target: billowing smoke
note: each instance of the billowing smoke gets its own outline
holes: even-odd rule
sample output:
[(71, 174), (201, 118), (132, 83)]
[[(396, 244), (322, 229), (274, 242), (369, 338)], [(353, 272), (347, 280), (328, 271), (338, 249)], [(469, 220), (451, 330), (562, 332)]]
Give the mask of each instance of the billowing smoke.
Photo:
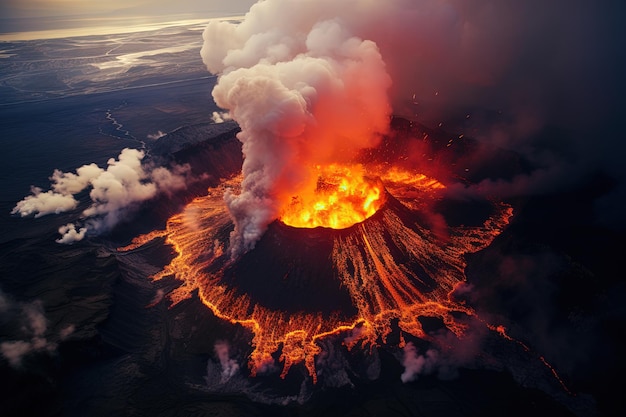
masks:
[(213, 112), (212, 114), (212, 118), (211, 118), (214, 123), (224, 123), (225, 121), (232, 120), (231, 116), (226, 112)]
[(299, 190), (314, 188), (316, 179), (311, 173), (315, 166), (341, 161), (350, 161), (358, 150), (376, 145), (380, 133), (386, 132), (391, 109), (387, 97), (390, 79), (376, 44), (357, 35), (345, 23), (334, 2), (293, 2), (279, 0), (261, 2), (253, 6), (243, 23), (236, 25), (226, 22), (211, 22), (204, 32), (203, 59), (209, 71), (222, 74), (213, 92), (216, 103), (227, 111), (242, 127), (238, 137), (243, 144), (244, 162), (242, 169), (244, 177), (240, 194), (227, 194), (226, 200), (236, 226), (231, 238), (232, 255), (251, 250), (270, 222), (279, 216), (281, 210)]
[(430, 334), (434, 342), (428, 348), (421, 350), (411, 342), (407, 343), (403, 350), (402, 363), (405, 369), (401, 375), (401, 379), (404, 383), (416, 380), (421, 376), (433, 375), (442, 380), (450, 380), (458, 377), (459, 368), (476, 366), (479, 362), (479, 358), (484, 349), (484, 345), (489, 333), (481, 322), (471, 320), (468, 324), (467, 333), (461, 337), (457, 337), (454, 333), (444, 330), (436, 331)]
[(423, 354), (419, 354), (413, 343), (410, 342), (405, 345), (404, 350), (403, 365), (405, 369), (401, 376), (402, 382), (409, 382), (417, 379), (419, 375), (428, 375), (433, 373), (437, 369), (439, 356), (438, 352), (433, 349), (429, 349)]
[[(52, 352), (56, 350), (58, 341), (66, 339), (74, 330), (73, 325), (64, 328), (50, 339), (48, 324), (41, 301), (37, 300), (30, 303), (21, 303), (12, 300), (0, 290), (0, 324), (5, 335), (10, 334), (12, 335), (0, 343), (0, 354), (12, 367), (19, 368), (25, 356), (38, 352)], [(12, 329), (15, 325), (20, 326)]]
[[(616, 161), (607, 159), (603, 149), (610, 139), (604, 123), (615, 116), (619, 96), (623, 52), (614, 52), (619, 4), (557, 0), (552, 2), (504, 0), (393, 0), (382, 2), (362, 0), (264, 0), (254, 5), (241, 23), (211, 22), (205, 30), (202, 57), (209, 71), (221, 75), (213, 93), (216, 102), (240, 124), (245, 161), (243, 168), (244, 180), (241, 194), (226, 196), (236, 227), (232, 237), (234, 252), (249, 250), (297, 189), (311, 185), (310, 166), (353, 156), (356, 150), (376, 144), (376, 135), (384, 132), (392, 107), (393, 112), (426, 123), (468, 118), (472, 136), (527, 154), (533, 161), (551, 163), (550, 170), (517, 179), (513, 185), (522, 193), (566, 185), (575, 171), (584, 174), (600, 166), (619, 176)], [(554, 148), (554, 139), (541, 134), (547, 124), (568, 130), (559, 151), (547, 154), (537, 148)], [(588, 141), (591, 132), (598, 141)]]
[(49, 214), (66, 212), (77, 208), (79, 203), (74, 196), (90, 188), (89, 197), (92, 204), (82, 212), (83, 221), (59, 227), (60, 238), (56, 242), (67, 244), (82, 240), (87, 234), (98, 234), (111, 229), (141, 203), (151, 199), (160, 194), (168, 195), (172, 192), (186, 188), (189, 166), (176, 166), (171, 169), (142, 164), (145, 153), (140, 150), (125, 148), (117, 158), (108, 159), (106, 170), (93, 163), (79, 167), (74, 174), (55, 170), (51, 178), (51, 189), (45, 192), (40, 188), (32, 187), (32, 194), (17, 203), (11, 213), (24, 217), (32, 215), (39, 217)]

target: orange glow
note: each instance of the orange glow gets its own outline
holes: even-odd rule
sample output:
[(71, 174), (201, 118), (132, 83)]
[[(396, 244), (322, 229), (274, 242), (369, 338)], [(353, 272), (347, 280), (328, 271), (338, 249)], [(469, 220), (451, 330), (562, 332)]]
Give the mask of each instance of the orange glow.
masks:
[(435, 179), (420, 173), (415, 173), (407, 170), (403, 170), (396, 167), (392, 167), (381, 174), (381, 179), (386, 183), (400, 184), (404, 186), (416, 186), (422, 188), (429, 188), (435, 190), (445, 189), (445, 185), (444, 185)]
[[(332, 263), (335, 278), (348, 292), (357, 313), (346, 317), (337, 312), (329, 317), (313, 312), (288, 313), (256, 303), (250, 295), (238, 292), (223, 280), (226, 269), (235, 262), (228, 255), (228, 231), (233, 224), (223, 199), (225, 190), (240, 188), (241, 176), (224, 181), (220, 187), (210, 189), (206, 196), (197, 198), (167, 222), (166, 231), (140, 237), (124, 250), (133, 249), (151, 239), (166, 235), (166, 243), (173, 247), (176, 256), (162, 271), (154, 276), (155, 280), (170, 276), (176, 277), (182, 284), (168, 295), (174, 304), (190, 297), (196, 290), (201, 300), (217, 317), (248, 328), (253, 334), (249, 368), (253, 376), (274, 364), (273, 354), (281, 350), (282, 377), (286, 376), (293, 365), (303, 363), (313, 381), (317, 380), (315, 358), (322, 351), (318, 341), (330, 337), (341, 337), (350, 350), (359, 343), (371, 346), (386, 342), (392, 320), (397, 321), (401, 332), (430, 340), (419, 320), (420, 316), (439, 317), (452, 332), (462, 338), (467, 326), (457, 317), (475, 315), (472, 309), (448, 296), (458, 284), (465, 281), (465, 254), (477, 251), (487, 246), (507, 226), (513, 210), (505, 204), (494, 204), (494, 213), (481, 227), (450, 227), (450, 239), (443, 245), (434, 233), (425, 227), (402, 219), (394, 209), (383, 209), (384, 201), (380, 198), (386, 189), (409, 210), (419, 210), (417, 203), (405, 204), (417, 192), (434, 202), (444, 185), (419, 173), (379, 167), (333, 167), (328, 171), (320, 168), (332, 192), (321, 192), (325, 198), (342, 189), (346, 176), (351, 181), (357, 177), (358, 206), (367, 202), (381, 212), (379, 216), (371, 217), (348, 232), (329, 229), (327, 233), (332, 242), (332, 254), (327, 261)], [(365, 180), (365, 172), (379, 180)], [(371, 187), (380, 187), (375, 193)], [(280, 279), (291, 279), (289, 275)]]
[(334, 165), (316, 167), (317, 181), (315, 189), (292, 197), (290, 204), (283, 210), (281, 221), (290, 226), (300, 228), (307, 228), (324, 227), (336, 229), (343, 229), (363, 221), (373, 215), (384, 202), (382, 184), (365, 176), (365, 171), (363, 165)]

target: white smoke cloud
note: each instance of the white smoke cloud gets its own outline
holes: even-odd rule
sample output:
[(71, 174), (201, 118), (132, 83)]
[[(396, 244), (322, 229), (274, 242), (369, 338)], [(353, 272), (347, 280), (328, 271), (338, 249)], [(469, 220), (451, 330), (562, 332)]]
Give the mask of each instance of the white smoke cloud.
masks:
[(173, 192), (186, 188), (189, 181), (188, 174), (190, 170), (190, 165), (175, 165), (169, 169), (164, 167), (159, 167), (152, 169), (149, 176), (151, 181), (156, 185), (157, 192), (171, 196)]
[(36, 187), (32, 187), (31, 190), (32, 195), (27, 196), (17, 204), (11, 213), (14, 214), (19, 214), (23, 217), (32, 215), (36, 218), (49, 214), (57, 214), (75, 209), (78, 203), (72, 195), (57, 193), (51, 190), (43, 192), (41, 188)]
[(20, 334), (11, 335), (12, 340), (7, 340), (0, 343), (0, 354), (13, 368), (19, 368), (22, 364), (23, 358), (28, 355), (39, 352), (52, 352), (56, 350), (58, 341), (66, 339), (74, 330), (74, 326), (70, 325), (60, 331), (56, 337), (52, 336), (54, 340), (49, 340), (48, 321), (44, 313), (43, 305), (41, 301), (37, 300), (30, 303), (22, 303), (16, 302), (10, 299), (0, 290), (0, 311), (4, 316), (3, 318), (16, 323), (21, 323)]
[(147, 135), (147, 138), (152, 140), (156, 140), (167, 135), (168, 134), (159, 130), (157, 133)]
[(74, 242), (82, 240), (85, 236), (88, 228), (84, 227), (77, 229), (75, 224), (70, 223), (61, 227), (57, 230), (61, 235), (61, 237), (55, 241), (58, 243), (65, 244), (70, 244)]
[[(201, 53), (207, 68), (214, 73), (225, 73), (238, 68), (251, 68), (262, 63), (270, 65), (290, 61), (301, 54), (307, 54), (310, 46), (306, 39), (312, 28), (333, 21), (342, 31), (377, 44), (393, 83), (389, 94), (395, 110), (414, 117), (416, 109), (405, 107), (418, 101), (421, 120), (442, 117), (445, 112), (467, 105), (487, 105), (494, 110), (513, 106), (524, 109), (516, 123), (534, 113), (530, 120), (540, 120), (548, 104), (546, 95), (556, 91), (549, 83), (567, 83), (574, 86), (586, 76), (594, 64), (579, 62), (581, 56), (601, 57), (606, 52), (595, 47), (603, 38), (603, 18), (610, 13), (608, 7), (559, 0), (546, 4), (537, 0), (522, 2), (510, 0), (394, 0), (379, 2), (364, 0), (304, 0), (297, 3), (287, 0), (265, 0), (254, 5), (240, 25), (224, 22), (212, 22), (204, 32), (205, 43)], [(317, 39), (323, 45), (333, 45), (334, 35), (328, 30), (323, 30), (328, 36)], [(579, 86), (579, 94), (586, 94), (587, 89), (595, 86)], [(581, 104), (585, 102), (581, 95), (571, 101)]]
[(363, 326), (357, 326), (350, 330), (345, 338), (344, 337), (343, 343), (349, 347), (353, 346), (355, 344), (359, 341), (362, 340), (362, 337), (365, 331)]
[(229, 353), (230, 348), (228, 343), (224, 341), (217, 341), (214, 347), (214, 350), (217, 356), (221, 366), (221, 383), (224, 383), (238, 373), (239, 369), (239, 365), (236, 360), (230, 358)]
[(24, 217), (32, 215), (38, 217), (49, 214), (65, 212), (75, 209), (78, 203), (73, 196), (90, 188), (89, 196), (92, 204), (81, 213), (85, 220), (79, 224), (69, 223), (59, 228), (60, 237), (56, 242), (67, 244), (82, 240), (87, 234), (97, 234), (109, 230), (125, 217), (129, 211), (135, 208), (140, 204), (161, 194), (170, 195), (172, 192), (186, 188), (189, 166), (175, 166), (170, 169), (141, 163), (146, 153), (140, 150), (126, 148), (122, 150), (117, 159), (113, 158), (108, 160), (106, 169), (98, 167), (95, 163), (78, 167), (75, 173), (64, 173), (56, 169), (51, 177), (51, 190), (44, 192), (38, 188), (32, 188), (32, 195), (26, 197), (13, 208), (12, 213)]
[(212, 121), (215, 123), (224, 123), (225, 121), (232, 120), (232, 118), (228, 112), (218, 112), (216, 111), (212, 113)]
[(252, 248), (270, 222), (278, 217), (281, 209), (297, 191), (314, 183), (311, 172), (315, 165), (350, 160), (358, 150), (377, 145), (378, 135), (386, 131), (391, 110), (386, 96), (391, 82), (379, 51), (373, 42), (359, 38), (335, 15), (324, 8), (332, 3), (324, 0), (324, 5), (307, 1), (297, 3), (276, 0), (257, 3), (239, 26), (224, 22), (211, 22), (203, 33), (205, 42), (201, 54), (210, 72), (222, 73), (212, 93), (218, 106), (227, 110), (241, 128), (238, 138), (243, 143), (244, 163), (242, 169), (244, 176), (240, 195), (226, 194), (226, 200), (236, 227), (231, 237), (231, 251), (234, 256)]
[(16, 367), (20, 365), (23, 357), (29, 353), (45, 349), (54, 350), (56, 345), (47, 341), (45, 337), (47, 329), (47, 320), (44, 314), (42, 302), (36, 301), (29, 304), (16, 303), (13, 307), (17, 312), (16, 318), (24, 323), (21, 330), (26, 340), (14, 340), (0, 343), (0, 353), (8, 360), (11, 365)]
[(9, 363), (13, 367), (20, 367), (22, 360), (22, 358), (33, 350), (33, 346), (30, 342), (22, 341), (10, 341), (6, 342), (2, 342), (0, 345), (0, 352), (2, 355)]
[(405, 345), (403, 352), (403, 365), (405, 369), (401, 375), (401, 379), (404, 383), (416, 380), (419, 375), (428, 375), (433, 373), (438, 366), (439, 354), (435, 349), (429, 349), (423, 354), (419, 354), (417, 349), (411, 341)]

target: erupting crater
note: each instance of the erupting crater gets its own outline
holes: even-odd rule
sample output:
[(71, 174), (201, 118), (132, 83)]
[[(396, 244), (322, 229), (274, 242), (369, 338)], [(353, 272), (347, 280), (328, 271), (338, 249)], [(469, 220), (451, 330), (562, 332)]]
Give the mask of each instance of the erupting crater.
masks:
[(377, 178), (367, 177), (364, 166), (359, 164), (347, 165), (332, 164), (327, 166), (315, 166), (315, 172), (317, 180), (315, 188), (309, 193), (304, 192), (292, 197), (291, 201), (283, 211), (280, 220), (287, 225), (298, 228), (308, 228), (323, 227), (335, 229), (343, 229), (359, 223), (372, 216), (384, 203), (383, 183)]
[(445, 238), (431, 229), (427, 217), (431, 206), (442, 198), (443, 184), (420, 173), (380, 165), (319, 168), (318, 186), (314, 195), (297, 196), (279, 219), (272, 223), (254, 249), (237, 258), (229, 255), (229, 237), (234, 225), (224, 201), (225, 191), (237, 192), (243, 177), (236, 176), (209, 190), (206, 196), (195, 199), (180, 213), (169, 219), (166, 229), (136, 238), (132, 244), (119, 250), (132, 250), (157, 237), (165, 237), (177, 254), (154, 279), (175, 276), (182, 284), (169, 295), (174, 304), (190, 297), (196, 289), (201, 300), (218, 317), (249, 328), (254, 335), (249, 365), (252, 375), (274, 366), (274, 353), (280, 352), (283, 378), (294, 364), (303, 363), (313, 380), (317, 381), (316, 358), (321, 352), (320, 339), (338, 336), (350, 349), (360, 343), (364, 346), (385, 343), (391, 331), (391, 322), (397, 322), (401, 332), (426, 339), (431, 338), (423, 328), (419, 317), (437, 317), (451, 331), (461, 338), (466, 330), (464, 319), (475, 314), (472, 309), (450, 296), (457, 285), (465, 281), (465, 254), (477, 251), (489, 245), (508, 223), (512, 213), (511, 206), (493, 202), (491, 212), (480, 225), (449, 227)]

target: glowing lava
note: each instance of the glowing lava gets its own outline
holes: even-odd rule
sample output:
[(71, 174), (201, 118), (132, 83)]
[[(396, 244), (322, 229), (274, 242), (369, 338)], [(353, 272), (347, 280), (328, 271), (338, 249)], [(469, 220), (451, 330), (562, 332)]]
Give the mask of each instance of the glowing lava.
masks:
[(280, 220), (291, 227), (306, 228), (324, 227), (336, 229), (343, 229), (359, 223), (372, 216), (384, 204), (384, 196), (382, 183), (366, 176), (364, 167), (360, 165), (334, 165), (316, 167), (317, 180), (315, 189), (292, 197), (291, 202), (283, 212)]
[[(419, 173), (375, 167), (338, 169), (333, 166), (330, 176), (325, 173), (318, 192), (310, 202), (306, 195), (283, 215), (283, 222), (311, 227), (318, 224), (332, 227), (324, 232), (332, 246), (331, 256), (323, 261), (332, 263), (333, 278), (348, 292), (356, 314), (347, 316), (340, 311), (330, 316), (308, 311), (288, 313), (279, 309), (273, 309), (254, 301), (253, 295), (243, 293), (228, 284), (225, 273), (236, 261), (228, 256), (229, 235), (234, 226), (223, 199), (226, 189), (238, 189), (242, 176), (233, 178), (210, 190), (206, 196), (193, 200), (182, 212), (169, 219), (166, 230), (138, 237), (134, 243), (120, 250), (132, 250), (143, 245), (151, 238), (166, 236), (166, 242), (173, 247), (177, 255), (154, 279), (174, 276), (183, 283), (168, 296), (175, 303), (190, 297), (196, 289), (201, 300), (218, 317), (249, 328), (254, 335), (252, 342), (253, 350), (249, 363), (251, 374), (255, 375), (274, 364), (273, 354), (280, 351), (283, 378), (294, 364), (303, 363), (315, 382), (316, 376), (315, 358), (321, 351), (318, 340), (334, 335), (344, 338), (349, 349), (360, 342), (372, 345), (385, 342), (391, 330), (391, 320), (397, 321), (401, 331), (427, 339), (431, 338), (423, 330), (419, 317), (439, 317), (450, 330), (459, 336), (463, 336), (466, 327), (461, 317), (475, 314), (469, 307), (453, 300), (449, 295), (465, 278), (465, 254), (477, 251), (489, 245), (508, 223), (513, 211), (508, 205), (494, 204), (493, 214), (479, 227), (450, 227), (447, 242), (417, 221), (419, 206), (411, 196), (418, 193), (431, 202), (436, 201), (444, 185)], [(344, 223), (335, 222), (329, 212), (339, 205), (348, 205), (348, 211), (358, 213), (359, 217), (350, 216), (350, 222), (362, 222), (346, 230), (332, 230)], [(345, 181), (356, 179), (356, 190), (345, 189)], [(320, 197), (327, 204), (328, 210), (315, 210)], [(366, 182), (364, 172), (379, 180)], [(386, 188), (391, 194), (386, 201), (382, 196)], [(371, 209), (377, 214), (364, 221)], [(258, 271), (258, 280), (264, 280), (263, 271)], [(280, 278), (284, 280), (295, 279), (288, 274)], [(343, 195), (348, 202), (339, 202)]]

